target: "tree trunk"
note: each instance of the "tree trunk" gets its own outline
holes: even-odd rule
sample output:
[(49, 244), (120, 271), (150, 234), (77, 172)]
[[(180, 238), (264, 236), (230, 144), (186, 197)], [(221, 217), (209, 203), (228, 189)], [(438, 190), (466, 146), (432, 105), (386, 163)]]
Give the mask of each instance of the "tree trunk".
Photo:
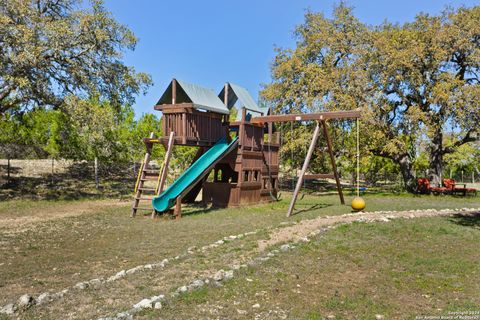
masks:
[(443, 135), (441, 129), (437, 129), (434, 134), (431, 141), (429, 159), (429, 176), (432, 185), (437, 186), (442, 186), (443, 159), (443, 143), (442, 145)]
[(406, 154), (399, 156), (397, 160), (399, 164), (401, 173), (403, 178), (406, 190), (411, 193), (415, 193), (417, 189), (417, 183), (412, 164), (412, 162), (409, 157), (408, 154)]

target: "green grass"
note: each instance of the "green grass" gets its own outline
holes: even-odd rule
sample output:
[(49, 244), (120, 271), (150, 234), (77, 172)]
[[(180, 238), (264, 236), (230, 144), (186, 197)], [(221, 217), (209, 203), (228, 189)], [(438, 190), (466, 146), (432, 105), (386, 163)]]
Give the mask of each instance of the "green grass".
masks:
[[(244, 261), (254, 256), (258, 240), (268, 238), (268, 230), (288, 222), (349, 213), (350, 207), (340, 205), (337, 195), (316, 196), (307, 194), (297, 205), (298, 214), (290, 218), (285, 217), (290, 195), (284, 192), (282, 202), (233, 209), (205, 210), (195, 207), (187, 207), (181, 220), (176, 221), (166, 218), (151, 220), (143, 217), (129, 218), (131, 202), (121, 203), (83, 200), (79, 201), (8, 201), (0, 203), (0, 305), (14, 301), (23, 293), (38, 294), (45, 291), (58, 291), (84, 280), (111, 275), (120, 270), (176, 256), (192, 246), (200, 247), (227, 236), (259, 229), (258, 234), (173, 264), (165, 270), (132, 276), (116, 284), (97, 290), (89, 290), (75, 295), (70, 303), (63, 300), (48, 306), (36, 308), (24, 314), (26, 318), (56, 318), (66, 310), (75, 310), (78, 304), (83, 306), (68, 317), (75, 318), (91, 318), (122, 311), (147, 296), (168, 292), (205, 273), (223, 268), (235, 261)], [(460, 271), (474, 268), (467, 249), (478, 242), (478, 219), (432, 219), (428, 228), (416, 220), (396, 221), (390, 224), (355, 224), (338, 228), (317, 242), (303, 246), (291, 254), (283, 255), (275, 261), (279, 266), (269, 262), (257, 269), (247, 270), (243, 277), (252, 277), (252, 282), (236, 280), (219, 289), (203, 289), (169, 303), (164, 310), (166, 317), (175, 318), (175, 308), (193, 316), (197, 304), (214, 304), (214, 300), (233, 304), (238, 291), (254, 294), (267, 289), (266, 282), (271, 281), (280, 289), (290, 290), (292, 274), (313, 272), (329, 283), (339, 276), (365, 272), (379, 269), (372, 261), (408, 261), (408, 267), (381, 269), (392, 288), (403, 292), (407, 286), (431, 292), (435, 288), (436, 282), (415, 277), (416, 272), (434, 270), (434, 277), (453, 271), (461, 277), (461, 290), (457, 288), (457, 281), (446, 278), (438, 292), (468, 292), (470, 286), (465, 284)], [(272, 307), (276, 299), (290, 315), (314, 319), (338, 308), (338, 318), (356, 308), (365, 314), (379, 310), (368, 305), (382, 306), (382, 299), (375, 298), (369, 290), (386, 279), (354, 279), (361, 290), (338, 296), (328, 287), (322, 287), (317, 291), (305, 291), (311, 296), (318, 297), (321, 302), (297, 310), (285, 308), (288, 299), (298, 298), (296, 293), (282, 301), (283, 293), (271, 298)], [(438, 208), (480, 207), (480, 198), (468, 198), (398, 195), (365, 195), (368, 211)], [(238, 318), (237, 308), (252, 308), (247, 294), (240, 299), (243, 305), (222, 309)], [(455, 266), (438, 253), (448, 244), (448, 256), (458, 260)], [(5, 220), (35, 219), (18, 227), (14, 224), (4, 225)], [(395, 307), (387, 303), (384, 314), (394, 314)], [(315, 273), (318, 262), (329, 261)], [(54, 217), (58, 212), (76, 215)], [(426, 253), (418, 256), (418, 248), (425, 248)], [(452, 248), (462, 248), (454, 257)], [(303, 287), (316, 281), (313, 277)], [(465, 305), (473, 302), (464, 298)]]
[[(456, 219), (435, 217), (393, 221), (385, 224), (376, 223), (372, 224), (356, 223), (344, 226), (328, 232), (310, 243), (300, 245), (296, 250), (284, 253), (265, 263), (241, 272), (238, 277), (219, 288), (209, 288), (207, 295), (203, 290), (198, 304), (187, 304), (179, 298), (161, 313), (163, 319), (175, 319), (175, 312), (181, 311), (185, 318), (206, 316), (213, 312), (221, 318), (240, 318), (237, 310), (247, 310), (249, 318), (264, 315), (272, 310), (281, 309), (292, 319), (323, 319), (331, 314), (337, 319), (371, 319), (380, 313), (387, 319), (413, 319), (419, 315), (446, 315), (450, 311), (478, 311), (480, 303), (480, 284), (477, 280), (480, 273), (478, 244), (480, 240), (480, 227), (464, 227)], [(259, 309), (251, 308), (255, 303), (261, 304)], [(150, 313), (154, 319), (160, 313)], [(221, 309), (214, 307), (220, 305)]]

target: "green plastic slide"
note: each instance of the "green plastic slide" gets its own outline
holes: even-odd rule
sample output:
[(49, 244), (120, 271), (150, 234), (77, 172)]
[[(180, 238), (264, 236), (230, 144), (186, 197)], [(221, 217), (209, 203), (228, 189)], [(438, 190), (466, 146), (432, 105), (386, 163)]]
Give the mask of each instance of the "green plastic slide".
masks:
[(182, 192), (190, 186), (197, 183), (207, 172), (209, 168), (222, 158), (237, 145), (237, 138), (233, 139), (229, 144), (225, 138), (222, 138), (196, 161), (172, 184), (163, 192), (158, 196), (153, 198), (152, 202), (154, 209), (158, 212), (162, 212), (166, 211), (175, 205), (176, 198), (182, 194)]

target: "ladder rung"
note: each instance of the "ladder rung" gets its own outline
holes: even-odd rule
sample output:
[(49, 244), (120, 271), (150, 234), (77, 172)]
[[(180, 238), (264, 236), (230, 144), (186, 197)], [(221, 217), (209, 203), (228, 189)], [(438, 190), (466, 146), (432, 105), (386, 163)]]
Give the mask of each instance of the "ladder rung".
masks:
[(156, 191), (156, 189), (154, 188), (148, 188), (140, 187), (142, 188), (138, 188), (138, 190), (147, 191)]
[(144, 169), (143, 172), (148, 173), (154, 173), (158, 174), (160, 171), (161, 170), (151, 169)]
[(155, 177), (150, 176), (150, 178), (146, 177), (145, 177), (139, 180), (144, 181), (157, 181), (158, 179), (159, 178)]

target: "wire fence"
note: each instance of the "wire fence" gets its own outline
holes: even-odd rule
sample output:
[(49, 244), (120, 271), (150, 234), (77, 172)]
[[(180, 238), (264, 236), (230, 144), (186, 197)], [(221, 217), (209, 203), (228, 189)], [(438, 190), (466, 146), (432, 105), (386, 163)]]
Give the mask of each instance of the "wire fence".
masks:
[[(8, 159), (0, 159), (0, 200), (13, 198), (72, 199), (86, 197), (115, 197), (124, 198), (131, 197), (142, 161), (133, 161), (126, 163), (107, 163), (99, 161), (77, 161), (61, 159), (40, 159), (30, 160)], [(385, 170), (372, 170), (360, 173), (360, 185), (369, 191), (399, 192), (404, 190), (404, 183), (400, 172), (389, 172)], [(453, 172), (445, 173), (444, 178), (453, 178), (459, 183), (464, 183), (474, 187), (480, 188), (480, 175), (475, 172), (461, 171)], [(281, 164), (279, 178), (279, 185), (282, 190), (293, 190), (298, 179), (294, 169), (290, 170)], [(331, 179), (322, 181), (310, 180), (304, 180), (303, 187), (312, 191), (330, 191), (335, 189), (335, 181)], [(356, 173), (340, 169), (340, 177), (342, 185), (346, 191), (355, 189)], [(170, 168), (166, 185), (174, 181), (182, 172), (185, 168), (175, 165)], [(149, 163), (152, 169), (160, 169), (160, 162), (154, 160)], [(417, 177), (428, 176), (426, 172), (416, 172)]]

